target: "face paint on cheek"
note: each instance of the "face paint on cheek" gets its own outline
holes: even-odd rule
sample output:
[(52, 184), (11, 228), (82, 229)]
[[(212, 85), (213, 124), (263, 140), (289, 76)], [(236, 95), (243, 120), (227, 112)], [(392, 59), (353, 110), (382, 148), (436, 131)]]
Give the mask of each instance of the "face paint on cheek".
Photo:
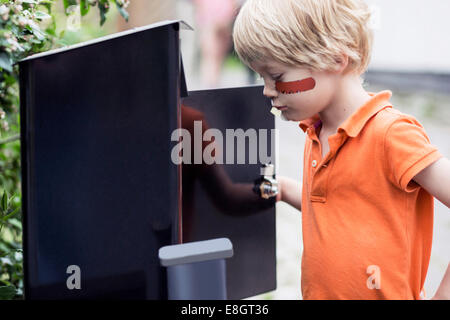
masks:
[(283, 82), (277, 81), (275, 85), (276, 85), (276, 90), (281, 93), (284, 94), (293, 94), (313, 89), (315, 86), (315, 81), (312, 77), (297, 81)]

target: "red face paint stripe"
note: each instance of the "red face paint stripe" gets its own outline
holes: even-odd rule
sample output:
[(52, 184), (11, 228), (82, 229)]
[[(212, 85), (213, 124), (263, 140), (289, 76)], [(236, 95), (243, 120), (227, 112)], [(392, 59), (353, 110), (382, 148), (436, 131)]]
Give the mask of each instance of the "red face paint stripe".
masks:
[(310, 90), (314, 88), (315, 86), (315, 81), (312, 77), (301, 80), (294, 81), (288, 82), (276, 82), (276, 90), (284, 94), (291, 94)]

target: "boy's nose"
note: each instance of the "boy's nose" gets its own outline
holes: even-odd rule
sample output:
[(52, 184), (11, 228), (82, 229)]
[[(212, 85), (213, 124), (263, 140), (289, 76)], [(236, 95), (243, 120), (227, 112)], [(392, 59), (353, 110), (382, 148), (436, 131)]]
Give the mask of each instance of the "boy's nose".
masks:
[(278, 93), (276, 90), (277, 89), (266, 87), (268, 86), (264, 86), (263, 92), (264, 93), (262, 94), (268, 98), (272, 98), (277, 97)]

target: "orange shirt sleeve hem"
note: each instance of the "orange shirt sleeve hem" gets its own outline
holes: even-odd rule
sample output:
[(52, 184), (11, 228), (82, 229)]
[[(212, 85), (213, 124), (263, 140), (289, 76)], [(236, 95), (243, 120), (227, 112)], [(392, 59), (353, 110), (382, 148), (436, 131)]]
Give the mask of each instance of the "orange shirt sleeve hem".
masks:
[(433, 148), (433, 150), (417, 161), (404, 173), (400, 180), (400, 185), (402, 189), (408, 192), (414, 191), (419, 185), (412, 180), (414, 177), (424, 169), (439, 159), (444, 156), (437, 149)]

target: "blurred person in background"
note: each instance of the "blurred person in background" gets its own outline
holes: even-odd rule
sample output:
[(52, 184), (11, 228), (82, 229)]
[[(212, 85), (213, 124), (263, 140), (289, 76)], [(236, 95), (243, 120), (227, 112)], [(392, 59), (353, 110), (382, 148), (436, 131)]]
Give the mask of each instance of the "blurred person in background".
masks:
[(195, 14), (196, 24), (200, 37), (200, 48), (201, 54), (200, 73), (202, 85), (208, 88), (215, 87), (219, 84), (223, 64), (232, 46), (231, 37), (232, 25), (235, 17), (240, 6), (244, 1), (234, 0), (192, 0), (195, 7)]

